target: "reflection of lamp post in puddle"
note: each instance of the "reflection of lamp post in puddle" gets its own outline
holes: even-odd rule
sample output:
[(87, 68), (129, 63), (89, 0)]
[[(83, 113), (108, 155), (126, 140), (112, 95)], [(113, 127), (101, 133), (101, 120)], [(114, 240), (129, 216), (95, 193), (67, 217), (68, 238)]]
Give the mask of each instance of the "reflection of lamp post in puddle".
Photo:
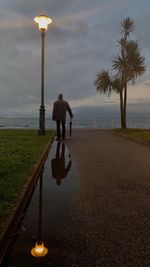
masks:
[(40, 32), (41, 32), (41, 104), (40, 109), (39, 128), (39, 134), (44, 135), (45, 133), (45, 114), (44, 97), (44, 62), (45, 38), (45, 34), (48, 27), (48, 24), (52, 23), (52, 19), (47, 16), (43, 15), (38, 15), (40, 16), (36, 16), (34, 19), (35, 22), (38, 23)]
[(48, 252), (48, 249), (44, 246), (44, 242), (42, 240), (42, 181), (43, 175), (42, 177), (43, 172), (42, 170), (40, 177), (39, 195), (39, 213), (38, 230), (38, 241), (36, 243), (34, 248), (32, 248), (31, 252), (32, 256), (37, 257), (41, 257), (45, 256)]

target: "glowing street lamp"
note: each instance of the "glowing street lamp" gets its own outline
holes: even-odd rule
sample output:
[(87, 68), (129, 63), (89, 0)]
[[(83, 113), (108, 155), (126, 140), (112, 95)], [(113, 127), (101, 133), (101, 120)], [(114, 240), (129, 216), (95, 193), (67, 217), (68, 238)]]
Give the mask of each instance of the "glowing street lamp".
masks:
[(40, 16), (36, 16), (34, 19), (35, 22), (38, 23), (39, 29), (41, 33), (41, 101), (40, 112), (39, 125), (39, 129), (38, 133), (43, 135), (44, 133), (45, 135), (45, 114), (44, 97), (44, 57), (45, 39), (45, 33), (48, 27), (49, 26), (47, 25), (52, 23), (52, 19), (50, 17), (43, 15), (38, 15)]
[(35, 22), (38, 23), (39, 27), (39, 30), (45, 30), (43, 31), (47, 30), (48, 26), (48, 24), (51, 24), (52, 23), (52, 19), (50, 17), (43, 15), (38, 15), (40, 16), (36, 16), (34, 19)]

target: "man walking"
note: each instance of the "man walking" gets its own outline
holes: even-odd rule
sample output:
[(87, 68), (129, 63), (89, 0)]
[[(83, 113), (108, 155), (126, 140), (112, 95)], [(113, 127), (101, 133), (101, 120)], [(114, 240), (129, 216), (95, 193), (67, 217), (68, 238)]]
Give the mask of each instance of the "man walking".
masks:
[[(60, 140), (62, 136), (63, 141), (65, 138), (65, 133), (66, 129), (65, 128), (66, 116), (66, 112), (68, 112), (70, 116), (70, 118), (73, 118), (72, 110), (71, 109), (68, 102), (64, 100), (63, 99), (63, 94), (59, 94), (58, 96), (58, 100), (54, 102), (52, 114), (52, 118), (55, 122), (56, 120), (57, 134), (57, 140)], [(62, 125), (62, 134), (60, 128)]]

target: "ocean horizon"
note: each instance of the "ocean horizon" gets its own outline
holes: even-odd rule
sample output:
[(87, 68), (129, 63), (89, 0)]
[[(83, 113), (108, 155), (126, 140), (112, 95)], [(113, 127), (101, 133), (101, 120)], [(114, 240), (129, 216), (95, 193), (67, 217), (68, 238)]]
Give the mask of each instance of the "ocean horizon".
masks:
[[(104, 129), (115, 128), (120, 128), (120, 116), (119, 114), (105, 115), (101, 115), (89, 114), (85, 116), (84, 114), (75, 114), (73, 119), (72, 120), (72, 127), (75, 128), (100, 128)], [(38, 129), (39, 127), (39, 118), (23, 118), (7, 117), (4, 117), (0, 118), (0, 129)], [(130, 128), (150, 128), (150, 115), (146, 114), (128, 114), (127, 117), (127, 127)], [(45, 121), (45, 128), (48, 129), (54, 129), (56, 126), (54, 121), (50, 118), (46, 118)], [(69, 127), (69, 124), (70, 120), (67, 116), (66, 123), (66, 127), (70, 128)]]
[[(119, 106), (115, 105), (111, 105), (107, 106), (101, 107), (96, 106), (90, 107), (84, 107), (73, 109), (73, 113), (74, 117), (73, 116), (72, 124), (73, 128), (107, 128), (105, 129), (112, 128), (120, 128), (120, 117)], [(150, 104), (148, 103), (144, 105), (136, 103), (137, 104), (128, 105), (127, 114), (127, 128), (150, 128)], [(22, 114), (19, 116), (0, 116), (0, 129), (8, 128), (12, 128), (39, 129), (39, 113), (36, 117), (32, 116), (27, 117)], [(56, 127), (55, 123), (51, 118), (51, 113), (46, 111), (45, 118), (46, 116), (45, 123), (45, 129), (53, 129)], [(69, 129), (69, 125), (70, 119), (67, 113), (66, 124)]]

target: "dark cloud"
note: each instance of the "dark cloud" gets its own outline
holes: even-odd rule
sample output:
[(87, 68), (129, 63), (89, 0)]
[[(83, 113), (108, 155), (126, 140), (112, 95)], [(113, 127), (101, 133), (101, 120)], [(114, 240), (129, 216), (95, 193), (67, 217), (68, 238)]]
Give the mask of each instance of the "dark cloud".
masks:
[[(135, 36), (141, 44), (142, 52), (146, 59), (147, 66), (149, 66), (150, 59), (149, 52), (150, 39), (148, 30), (150, 22), (150, 18), (148, 11), (150, 8), (150, 2), (146, 0), (144, 6), (142, 0), (132, 0), (132, 7), (131, 1), (115, 0), (49, 0), (29, 0), (24, 1), (16, 0), (1, 0), (0, 5), (0, 109), (0, 116), (4, 110), (13, 113), (26, 112), (34, 110), (39, 106), (40, 98), (40, 33), (37, 25), (33, 22), (33, 17), (38, 14), (44, 13), (52, 17), (53, 21), (46, 33), (45, 62), (45, 101), (47, 104), (55, 99), (61, 90), (68, 99), (75, 101), (80, 101), (80, 106), (85, 98), (91, 97), (97, 92), (93, 85), (96, 72), (102, 68), (107, 69), (111, 67), (111, 60), (117, 52), (117, 41), (120, 37), (120, 21), (127, 16), (131, 16), (135, 21)], [(147, 70), (147, 74), (139, 80), (142, 86), (148, 87), (150, 83), (149, 74)], [(108, 97), (105, 97), (106, 102)]]
[(57, 0), (53, 1), (45, 0), (40, 1), (34, 0), (25, 0), (27, 1), (13, 0), (14, 1), (9, 0), (6, 4), (3, 4), (8, 7), (9, 10), (11, 10), (16, 13), (23, 14), (21, 15), (33, 16), (40, 13), (41, 14), (45, 14), (45, 13), (49, 15), (53, 14), (57, 14), (73, 3), (77, 1), (77, 0), (72, 1), (70, 0)]

